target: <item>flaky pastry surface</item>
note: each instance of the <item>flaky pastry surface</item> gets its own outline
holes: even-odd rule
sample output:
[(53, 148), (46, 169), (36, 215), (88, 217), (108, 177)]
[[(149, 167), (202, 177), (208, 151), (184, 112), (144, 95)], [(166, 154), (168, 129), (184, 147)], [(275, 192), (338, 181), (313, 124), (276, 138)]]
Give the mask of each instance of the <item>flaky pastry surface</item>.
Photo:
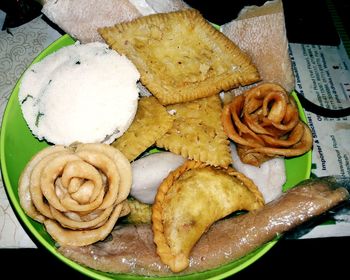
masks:
[(175, 120), (171, 129), (166, 132), (163, 136), (156, 141), (157, 146), (163, 148), (187, 158), (207, 163), (211, 165), (218, 166), (227, 167), (232, 161), (229, 145), (229, 140), (224, 132), (221, 120), (221, 116), (222, 108), (220, 99), (218, 95), (211, 96), (188, 102), (166, 106), (169, 112), (173, 112)]
[(131, 161), (135, 159), (150, 146), (151, 146), (171, 128), (173, 123), (173, 117), (167, 112), (165, 107), (159, 103), (155, 97), (149, 96), (151, 97), (144, 97), (140, 98), (137, 111), (134, 119), (131, 125), (128, 129), (122, 136), (112, 143), (112, 146), (118, 149)]
[(197, 10), (190, 9), (182, 11), (156, 14), (138, 18), (132, 21), (118, 24), (113, 27), (100, 28), (99, 32), (106, 42), (119, 53), (124, 54), (135, 64), (141, 74), (141, 82), (159, 99), (162, 104), (170, 104), (188, 101), (218, 93), (223, 90), (228, 90), (238, 86), (250, 84), (259, 80), (259, 75), (257, 69), (251, 62), (249, 57), (245, 54), (230, 40), (206, 21)]

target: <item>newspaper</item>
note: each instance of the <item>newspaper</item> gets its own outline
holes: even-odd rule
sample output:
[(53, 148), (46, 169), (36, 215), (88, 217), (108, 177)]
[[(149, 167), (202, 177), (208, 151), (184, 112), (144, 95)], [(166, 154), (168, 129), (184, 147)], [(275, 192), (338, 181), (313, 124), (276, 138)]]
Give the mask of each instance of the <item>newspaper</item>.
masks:
[[(342, 43), (338, 47), (332, 46), (327, 46), (300, 44), (289, 43), (289, 47), (293, 70), (296, 81), (296, 91), (303, 95), (312, 102), (325, 108), (331, 109), (335, 110), (350, 107), (350, 61)], [(350, 148), (349, 144), (350, 134), (350, 117), (334, 118), (330, 118), (324, 117), (305, 111), (308, 123), (313, 135), (314, 140), (314, 144), (312, 156), (312, 174), (318, 177), (330, 175), (340, 175), (350, 177)], [(337, 236), (350, 236), (350, 207), (346, 207), (334, 215), (334, 219), (329, 223), (318, 226), (300, 238), (330, 237)]]

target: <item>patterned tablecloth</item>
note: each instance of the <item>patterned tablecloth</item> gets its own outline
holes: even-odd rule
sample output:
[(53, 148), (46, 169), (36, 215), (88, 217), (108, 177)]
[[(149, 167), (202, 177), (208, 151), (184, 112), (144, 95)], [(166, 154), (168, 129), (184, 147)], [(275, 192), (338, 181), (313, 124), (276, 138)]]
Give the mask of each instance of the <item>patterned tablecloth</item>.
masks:
[[(19, 27), (0, 32), (0, 112), (1, 120), (3, 115), (7, 102), (12, 90), (20, 76), (37, 55), (50, 44), (61, 36), (56, 30), (51, 28), (40, 16), (26, 24)], [(18, 221), (9, 203), (1, 177), (0, 184), (0, 248), (20, 248), (37, 247), (28, 236)]]
[[(350, 62), (342, 46), (334, 47), (294, 44), (290, 44), (290, 53), (296, 78), (296, 89), (314, 102), (325, 106), (329, 108), (338, 109), (342, 107), (350, 107)], [(0, 117), (2, 118), (7, 102), (12, 90), (20, 76), (36, 56), (50, 44), (61, 36), (58, 32), (47, 24), (42, 18), (38, 17), (25, 25), (0, 32)], [(350, 124), (349, 117), (338, 119), (332, 119), (321, 117), (306, 111), (307, 118), (314, 135), (313, 166), (312, 173), (318, 176), (323, 176), (332, 174), (350, 176), (350, 149), (347, 142), (350, 137)], [(28, 248), (36, 246), (21, 226), (10, 205), (2, 181), (0, 179), (0, 248)], [(317, 227), (303, 238), (350, 235), (350, 209), (346, 209), (335, 218), (335, 223)]]

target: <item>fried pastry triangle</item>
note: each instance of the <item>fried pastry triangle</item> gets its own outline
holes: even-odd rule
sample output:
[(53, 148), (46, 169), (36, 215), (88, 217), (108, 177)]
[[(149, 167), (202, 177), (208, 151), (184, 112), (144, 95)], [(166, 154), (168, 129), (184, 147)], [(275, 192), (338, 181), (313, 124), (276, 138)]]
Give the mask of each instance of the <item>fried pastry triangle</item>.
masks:
[(160, 101), (164, 105), (188, 101), (216, 94), (223, 90), (228, 90), (238, 86), (251, 84), (259, 80), (259, 75), (255, 66), (251, 63), (250, 58), (237, 47), (233, 42), (207, 22), (197, 10), (189, 9), (181, 11), (168, 13), (161, 13), (138, 18), (129, 22), (120, 23), (112, 27), (105, 27), (98, 30), (101, 35), (110, 46), (119, 53), (124, 54), (134, 63), (141, 75), (141, 81)]
[(253, 182), (242, 174), (229, 167), (228, 169), (215, 168), (196, 161), (187, 161), (177, 169), (169, 174), (159, 187), (154, 204), (152, 207), (152, 228), (154, 236), (154, 241), (157, 246), (157, 253), (160, 257), (163, 263), (167, 264), (173, 272), (179, 272), (185, 269), (189, 264), (189, 256), (193, 247), (205, 231), (216, 221), (238, 210), (253, 210), (262, 207), (264, 203), (263, 196)]
[(227, 167), (232, 161), (229, 145), (229, 141), (227, 136), (224, 132), (221, 120), (222, 107), (220, 99), (218, 95), (211, 96), (188, 102), (166, 106), (169, 112), (173, 112), (175, 120), (172, 127), (160, 138), (156, 142), (156, 146), (166, 149), (174, 153), (181, 155), (186, 158), (207, 163), (214, 166)]

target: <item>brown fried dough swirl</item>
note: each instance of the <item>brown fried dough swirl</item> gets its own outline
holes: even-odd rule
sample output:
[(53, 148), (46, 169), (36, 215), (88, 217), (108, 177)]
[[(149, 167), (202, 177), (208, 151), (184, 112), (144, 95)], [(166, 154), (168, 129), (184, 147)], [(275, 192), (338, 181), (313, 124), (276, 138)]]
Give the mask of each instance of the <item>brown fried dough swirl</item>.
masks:
[(311, 132), (307, 125), (300, 120), (297, 107), (292, 97), (288, 95), (282, 87), (276, 84), (270, 83), (263, 83), (248, 90), (241, 95), (234, 97), (231, 103), (225, 105), (223, 110), (222, 121), (224, 129), (229, 138), (237, 144), (238, 148), (238, 153), (242, 161), (246, 163), (258, 166), (265, 161), (273, 157), (280, 156), (291, 157), (301, 155), (311, 149), (313, 142)]
[(124, 202), (129, 193), (131, 185), (131, 167), (129, 162), (121, 152), (113, 147), (103, 144), (79, 144), (67, 148), (62, 146), (53, 146), (46, 148), (34, 156), (23, 171), (19, 181), (19, 193), (21, 205), (28, 216), (44, 224), (49, 234), (61, 245), (82, 246), (90, 244), (103, 239), (109, 234), (118, 218), (128, 212), (127, 206)]

